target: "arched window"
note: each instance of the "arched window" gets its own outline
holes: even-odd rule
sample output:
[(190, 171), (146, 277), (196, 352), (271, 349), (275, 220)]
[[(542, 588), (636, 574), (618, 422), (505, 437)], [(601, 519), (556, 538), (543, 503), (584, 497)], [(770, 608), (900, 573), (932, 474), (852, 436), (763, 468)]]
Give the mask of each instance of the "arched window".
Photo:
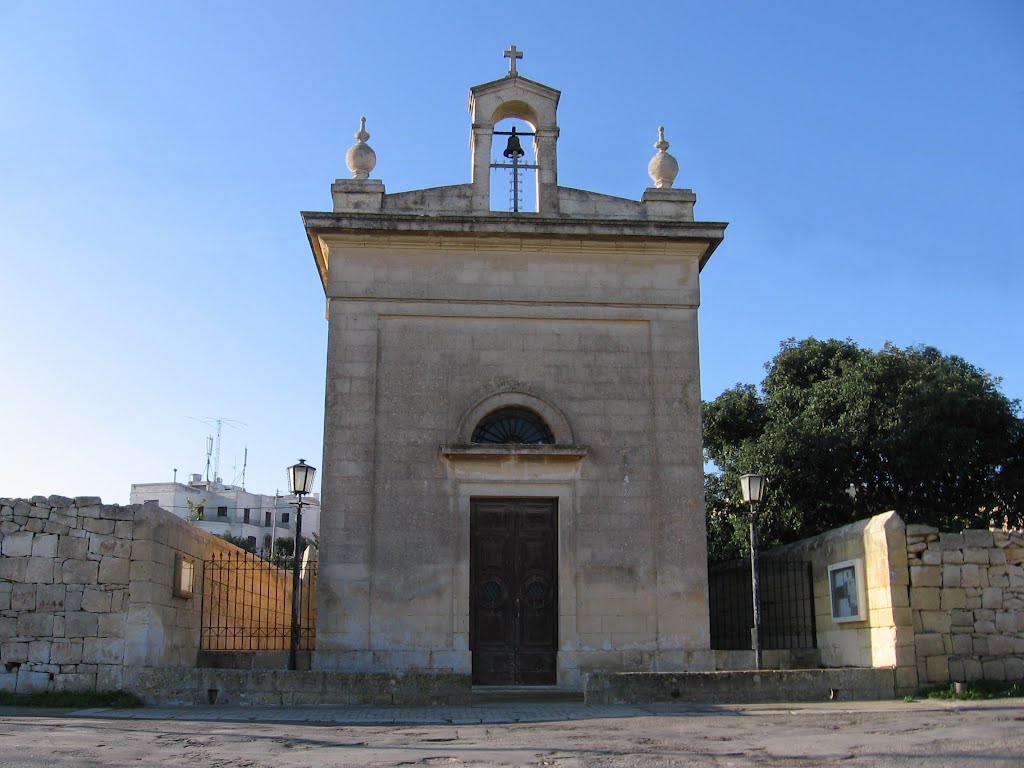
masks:
[(473, 432), (471, 442), (477, 444), (551, 444), (555, 442), (552, 431), (539, 415), (533, 411), (525, 408), (513, 406), (501, 408), (490, 413), (479, 422)]

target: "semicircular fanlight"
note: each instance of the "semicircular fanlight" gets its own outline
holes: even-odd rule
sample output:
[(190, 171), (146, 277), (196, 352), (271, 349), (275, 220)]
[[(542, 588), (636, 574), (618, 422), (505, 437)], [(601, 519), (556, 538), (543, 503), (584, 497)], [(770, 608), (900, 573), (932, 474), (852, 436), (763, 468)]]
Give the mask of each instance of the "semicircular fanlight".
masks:
[(505, 407), (492, 412), (483, 418), (476, 427), (471, 438), (471, 443), (494, 444), (554, 444), (554, 437), (550, 429), (540, 416), (529, 409), (518, 407)]

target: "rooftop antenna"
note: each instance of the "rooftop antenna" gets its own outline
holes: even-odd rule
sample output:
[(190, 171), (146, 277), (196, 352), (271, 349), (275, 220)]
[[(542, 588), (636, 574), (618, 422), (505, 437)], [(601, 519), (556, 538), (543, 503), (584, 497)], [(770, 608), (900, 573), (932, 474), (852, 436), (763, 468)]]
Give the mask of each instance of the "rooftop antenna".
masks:
[(248, 449), (245, 445), (243, 457), (243, 466), (240, 474), (237, 470), (237, 463), (233, 464), (233, 470), (232, 483), (239, 486), (245, 491), (245, 477), (247, 465), (247, 455)]
[(206, 478), (208, 483), (210, 479), (210, 463), (211, 451), (213, 454), (213, 479), (216, 483), (220, 478), (219, 469), (221, 446), (222, 428), (226, 425), (233, 428), (240, 426), (248, 426), (247, 424), (238, 420), (222, 417), (207, 417), (203, 418), (187, 417), (193, 420), (216, 428), (216, 437), (215, 450), (213, 446), (213, 436), (208, 436), (207, 441), (207, 455)]
[(211, 456), (213, 448), (213, 439), (212, 435), (206, 436), (206, 466), (205, 471), (206, 481), (210, 483), (210, 474)]

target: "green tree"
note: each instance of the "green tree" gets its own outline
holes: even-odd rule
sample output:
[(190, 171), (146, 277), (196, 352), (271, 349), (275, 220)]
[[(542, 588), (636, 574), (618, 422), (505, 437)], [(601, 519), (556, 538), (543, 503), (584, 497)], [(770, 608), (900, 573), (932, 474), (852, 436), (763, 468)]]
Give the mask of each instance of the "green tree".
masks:
[(274, 542), (274, 552), (276, 557), (291, 557), (294, 551), (294, 537), (277, 537)]
[(185, 501), (189, 511), (186, 515), (186, 519), (190, 522), (201, 521), (204, 517), (205, 499), (200, 499), (198, 503), (192, 502), (194, 501), (188, 497)]
[(1024, 427), (1019, 404), (1000, 393), (997, 379), (956, 356), (945, 356), (933, 347), (899, 348), (889, 344), (877, 353), (846, 340), (787, 340), (770, 363), (759, 393), (752, 385), (737, 385), (703, 406), (705, 458), (717, 468), (706, 479), (710, 556), (719, 560), (745, 551), (747, 511), (739, 500), (738, 475), (755, 469), (769, 478), (767, 497), (762, 507), (760, 531), (765, 545), (799, 539), (893, 508), (906, 520), (951, 530), (1005, 523), (1019, 526), (1024, 515)]
[[(278, 537), (274, 542), (272, 555), (269, 559), (274, 563), (280, 565), (287, 565), (293, 563), (294, 545), (294, 537)], [(303, 548), (310, 546), (312, 542), (306, 537), (302, 536)]]

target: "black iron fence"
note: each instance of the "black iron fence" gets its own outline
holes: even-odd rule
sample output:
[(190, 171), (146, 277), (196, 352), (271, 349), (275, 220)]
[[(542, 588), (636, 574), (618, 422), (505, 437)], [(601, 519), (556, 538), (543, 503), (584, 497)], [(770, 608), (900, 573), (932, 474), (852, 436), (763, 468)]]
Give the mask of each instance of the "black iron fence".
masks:
[[(201, 649), (228, 651), (288, 650), (290, 646), (291, 612), (293, 587), (291, 568), (278, 566), (249, 553), (219, 553), (204, 562), (201, 632)], [(306, 563), (300, 572), (300, 595), (299, 650), (313, 650), (315, 640), (317, 561)]]
[[(762, 620), (762, 648), (766, 650), (816, 649), (813, 584), (810, 563), (797, 561), (762, 558), (759, 565), (759, 585)], [(749, 561), (733, 561), (709, 566), (709, 594), (711, 645), (715, 650), (746, 650), (751, 648), (753, 623), (751, 569)]]

